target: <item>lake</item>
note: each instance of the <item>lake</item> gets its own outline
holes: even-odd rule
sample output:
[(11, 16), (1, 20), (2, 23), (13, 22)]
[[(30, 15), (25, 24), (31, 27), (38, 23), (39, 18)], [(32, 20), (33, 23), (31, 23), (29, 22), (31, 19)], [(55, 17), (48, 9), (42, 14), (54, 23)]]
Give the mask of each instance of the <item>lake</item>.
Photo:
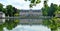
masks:
[(48, 20), (50, 19), (43, 19), (45, 20), (41, 19), (5, 19), (5, 22), (1, 24), (0, 25), (0, 31), (60, 31), (60, 27), (58, 27), (56, 23), (52, 23)]

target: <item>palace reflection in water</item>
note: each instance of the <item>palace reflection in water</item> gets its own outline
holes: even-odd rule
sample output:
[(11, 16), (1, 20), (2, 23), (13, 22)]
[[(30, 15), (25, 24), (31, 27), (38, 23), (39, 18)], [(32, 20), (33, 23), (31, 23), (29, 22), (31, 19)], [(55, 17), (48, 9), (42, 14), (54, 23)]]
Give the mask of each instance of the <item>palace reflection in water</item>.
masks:
[[(36, 25), (41, 25), (45, 27), (45, 26), (47, 27), (50, 28), (51, 31), (58, 31), (59, 29), (58, 29), (59, 27), (57, 26), (57, 24), (54, 23), (52, 23), (48, 19), (40, 20), (40, 19), (32, 19), (35, 20), (35, 22), (32, 21), (31, 19), (30, 20), (29, 19), (22, 19), (20, 20), (20, 19), (9, 19), (9, 20), (5, 19), (6, 22), (3, 23), (2, 24), (0, 24), (0, 31), (3, 31), (3, 28), (6, 27), (8, 30), (13, 30), (14, 28), (17, 27), (18, 25), (22, 25), (23, 26), (24, 25), (24, 26), (27, 25), (28, 26), (28, 25), (32, 27), (34, 25), (35, 27)], [(23, 23), (22, 21), (24, 21), (26, 23), (22, 24)], [(29, 20), (28, 23), (25, 20)], [(37, 22), (37, 24), (34, 24), (34, 23)], [(38, 24), (38, 22), (41, 22)], [(20, 23), (20, 21), (22, 22)], [(21, 20), (23, 20), (21, 21)], [(37, 20), (38, 20), (38, 21)], [(39, 20), (40, 20), (40, 21)], [(45, 20), (45, 21), (44, 20)], [(51, 27), (52, 27), (52, 28)], [(45, 29), (45, 28), (44, 29)]]

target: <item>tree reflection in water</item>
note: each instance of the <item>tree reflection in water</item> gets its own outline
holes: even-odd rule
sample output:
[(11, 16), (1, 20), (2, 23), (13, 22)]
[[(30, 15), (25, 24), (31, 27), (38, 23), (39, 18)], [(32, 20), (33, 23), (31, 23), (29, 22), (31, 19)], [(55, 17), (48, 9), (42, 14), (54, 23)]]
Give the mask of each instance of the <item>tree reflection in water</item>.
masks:
[(50, 19), (46, 19), (43, 21), (43, 25), (48, 26), (51, 30), (52, 31), (58, 31), (58, 29), (60, 26), (60, 19), (59, 21), (60, 18), (54, 18), (56, 17)]
[(0, 31), (3, 31), (4, 26), (5, 27), (9, 30), (11, 30), (17, 26), (19, 22), (19, 20), (17, 19), (8, 19), (10, 20), (6, 20), (6, 22), (0, 25)]
[[(59, 26), (60, 28), (60, 23), (58, 19), (57, 18), (54, 18), (50, 19), (44, 19), (43, 23), (41, 24), (48, 27), (52, 30), (50, 31), (58, 31)], [(11, 30), (16, 27), (19, 23), (19, 19), (8, 19), (10, 20), (6, 20), (6, 22), (0, 25), (0, 31), (3, 31), (4, 26), (5, 27), (9, 30)], [(59, 19), (60, 19), (60, 18), (59, 17)]]

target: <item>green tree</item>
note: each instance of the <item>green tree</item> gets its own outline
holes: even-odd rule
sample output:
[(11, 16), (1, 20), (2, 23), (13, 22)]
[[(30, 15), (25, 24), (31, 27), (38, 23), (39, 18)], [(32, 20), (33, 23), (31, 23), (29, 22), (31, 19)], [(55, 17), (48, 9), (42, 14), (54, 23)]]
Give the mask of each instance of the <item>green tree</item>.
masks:
[(48, 14), (49, 7), (46, 0), (45, 2), (44, 0), (44, 7), (42, 9), (43, 16), (47, 16)]
[(4, 10), (3, 9), (3, 4), (0, 3), (0, 11)]
[(5, 16), (8, 16), (6, 8), (3, 8), (2, 12), (5, 13)]
[(51, 3), (51, 5), (48, 12), (48, 16), (55, 16), (54, 13), (54, 12), (58, 10), (58, 6), (55, 4)]
[(7, 16), (7, 12), (6, 8), (3, 8), (3, 4), (0, 3), (0, 11), (4, 13), (5, 13), (6, 17)]
[(11, 5), (7, 5), (6, 10), (7, 8), (7, 13), (9, 16), (13, 16), (13, 11), (14, 13), (13, 6)]

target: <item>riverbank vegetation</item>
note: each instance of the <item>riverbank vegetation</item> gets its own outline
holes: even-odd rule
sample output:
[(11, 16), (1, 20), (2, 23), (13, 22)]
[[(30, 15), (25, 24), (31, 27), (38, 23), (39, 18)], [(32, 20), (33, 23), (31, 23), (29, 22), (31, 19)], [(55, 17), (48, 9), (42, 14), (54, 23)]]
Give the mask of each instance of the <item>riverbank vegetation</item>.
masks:
[(50, 7), (49, 5), (48, 7), (47, 1), (44, 1), (44, 7), (42, 9), (43, 16), (50, 16), (54, 17), (50, 19), (46, 19), (43, 21), (43, 25), (48, 26), (51, 30), (52, 31), (57, 31), (57, 30), (60, 26), (60, 4), (59, 6), (56, 4), (51, 3)]
[[(19, 16), (19, 9), (16, 8), (11, 5), (7, 5), (6, 8), (3, 7), (4, 5), (0, 3), (0, 12), (3, 12), (5, 15), (5, 17), (9, 17), (7, 16), (11, 17), (15, 17)], [(5, 23), (0, 24), (0, 31), (3, 31), (4, 26), (5, 27), (9, 30), (11, 30), (17, 26), (19, 22), (19, 20), (17, 19), (5, 19)]]

